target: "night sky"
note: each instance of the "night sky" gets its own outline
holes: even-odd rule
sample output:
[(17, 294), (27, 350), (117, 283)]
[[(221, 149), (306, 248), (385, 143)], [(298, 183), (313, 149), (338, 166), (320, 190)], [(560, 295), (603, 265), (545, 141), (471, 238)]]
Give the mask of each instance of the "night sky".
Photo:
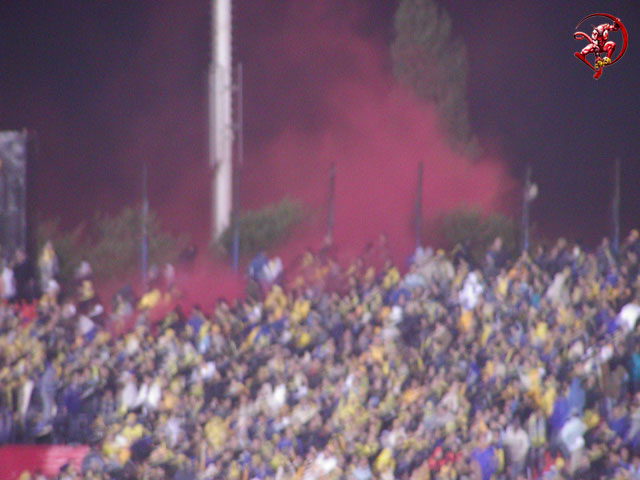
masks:
[[(36, 188), (31, 197), (38, 211), (46, 217), (60, 217), (69, 228), (98, 209), (115, 212), (123, 205), (139, 201), (142, 163), (150, 164), (150, 202), (170, 227), (191, 232), (197, 239), (208, 231), (208, 183), (206, 125), (206, 88), (208, 60), (209, 4), (206, 0), (162, 1), (7, 0), (0, 3), (0, 130), (25, 128), (37, 132), (41, 152), (33, 167)], [(540, 193), (531, 210), (538, 234), (561, 235), (593, 243), (609, 232), (614, 158), (622, 161), (622, 232), (640, 224), (640, 197), (637, 193), (640, 171), (639, 98), (638, 94), (640, 10), (634, 2), (468, 1), (443, 0), (439, 1), (451, 14), (455, 30), (466, 40), (470, 56), (469, 103), (472, 127), (500, 172), (489, 175), (484, 185), (503, 184), (504, 174), (513, 180), (499, 201), (486, 204), (517, 214), (517, 187), (529, 162)], [(291, 132), (305, 132), (305, 147), (314, 151), (315, 132), (332, 132), (326, 125), (335, 122), (336, 107), (326, 107), (343, 75), (377, 72), (379, 80), (360, 79), (370, 92), (384, 91), (389, 81), (388, 47), (393, 37), (394, 1), (349, 2), (341, 0), (317, 2), (323, 6), (298, 12), (294, 1), (252, 0), (239, 2), (234, 13), (234, 54), (245, 70), (245, 121), (247, 150), (245, 204), (253, 207), (287, 193), (287, 182), (274, 186), (270, 195), (259, 195), (260, 185), (285, 177), (270, 176), (264, 152), (298, 152), (300, 148), (281, 147)], [(619, 16), (629, 31), (630, 44), (625, 56), (596, 82), (591, 71), (572, 56), (585, 42), (573, 40), (574, 26), (584, 15), (600, 11)], [(340, 55), (336, 38), (349, 43), (348, 54)], [(580, 29), (587, 31), (600, 19), (590, 19)], [(306, 175), (313, 176), (313, 164), (306, 163)], [(325, 165), (318, 165), (318, 176), (325, 175)], [(619, 32), (612, 39), (620, 43)]]

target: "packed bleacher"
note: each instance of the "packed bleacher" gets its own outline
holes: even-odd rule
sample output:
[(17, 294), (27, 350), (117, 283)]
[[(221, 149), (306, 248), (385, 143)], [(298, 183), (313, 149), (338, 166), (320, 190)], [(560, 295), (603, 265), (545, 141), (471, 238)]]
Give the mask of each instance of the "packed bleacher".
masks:
[[(640, 478), (640, 351), (637, 344), (640, 309), (640, 235), (633, 230), (616, 251), (606, 240), (593, 252), (562, 240), (512, 260), (498, 238), (478, 261), (462, 246), (449, 252), (418, 249), (406, 266), (391, 263), (382, 240), (353, 262), (337, 263), (328, 252), (307, 253), (295, 264), (282, 270), (265, 261), (252, 263), (249, 293), (241, 300), (189, 307), (167, 299), (177, 294), (168, 275), (141, 298), (124, 288), (105, 306), (94, 290), (88, 263), (78, 270), (70, 295), (56, 281), (57, 259), (50, 243), (32, 268), (23, 256), (3, 268), (0, 313), (0, 444), (77, 444), (91, 447), (80, 467), (70, 462), (56, 478), (121, 479), (399, 479)], [(37, 472), (24, 472), (20, 478), (46, 478)], [(157, 318), (158, 304), (171, 305)]]

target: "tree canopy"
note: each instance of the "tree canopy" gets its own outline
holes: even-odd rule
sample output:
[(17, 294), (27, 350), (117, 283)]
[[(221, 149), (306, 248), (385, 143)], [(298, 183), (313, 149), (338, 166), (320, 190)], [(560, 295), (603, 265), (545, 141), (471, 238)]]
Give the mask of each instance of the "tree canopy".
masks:
[[(269, 205), (259, 210), (251, 210), (241, 213), (238, 219), (239, 253), (243, 256), (249, 256), (273, 246), (283, 240), (304, 217), (304, 210), (300, 202), (285, 198), (278, 203)], [(219, 241), (212, 245), (215, 251), (221, 249), (226, 253), (231, 254), (233, 242), (233, 223), (224, 231)]]
[(399, 81), (413, 89), (417, 96), (426, 101), (433, 102), (437, 107), (444, 127), (450, 136), (451, 142), (457, 149), (470, 153), (477, 152), (477, 143), (470, 130), (466, 90), (468, 63), (466, 46), (461, 38), (455, 37), (452, 31), (452, 20), (448, 13), (433, 0), (401, 0), (394, 19), (395, 37), (391, 50), (394, 74)]

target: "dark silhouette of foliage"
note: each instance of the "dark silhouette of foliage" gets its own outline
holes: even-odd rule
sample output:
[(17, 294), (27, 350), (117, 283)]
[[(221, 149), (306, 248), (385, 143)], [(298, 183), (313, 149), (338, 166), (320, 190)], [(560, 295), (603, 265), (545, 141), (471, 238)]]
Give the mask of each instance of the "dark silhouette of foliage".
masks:
[(472, 208), (461, 208), (445, 214), (441, 217), (441, 228), (448, 248), (452, 249), (457, 245), (467, 245), (471, 257), (476, 265), (482, 264), (487, 250), (496, 237), (501, 237), (503, 241), (503, 247), (507, 255), (511, 258), (517, 254), (518, 248), (519, 229), (517, 224), (506, 216), (494, 213), (484, 217), (479, 211)]
[(448, 13), (433, 0), (401, 0), (394, 19), (395, 37), (391, 50), (394, 74), (398, 80), (412, 88), (418, 97), (433, 103), (437, 106), (444, 127), (449, 134), (453, 146), (466, 153), (477, 154), (477, 142), (471, 133), (466, 95), (466, 87), (468, 68), (467, 50), (463, 40), (453, 35), (451, 18)]
[[(262, 209), (243, 212), (239, 217), (238, 234), (240, 255), (245, 256), (252, 255), (275, 245), (284, 239), (303, 218), (304, 212), (301, 203), (285, 198), (278, 203), (270, 205)], [(231, 224), (223, 233), (220, 239), (213, 247), (217, 250), (221, 248), (226, 254), (231, 254), (233, 245), (233, 219)]]
[[(70, 233), (59, 229), (57, 220), (39, 222), (37, 234), (39, 252), (47, 238), (52, 240), (60, 265), (60, 276), (63, 281), (72, 279), (74, 271), (83, 259), (91, 264), (95, 277), (102, 279), (107, 279), (125, 275), (141, 267), (142, 215), (140, 209), (126, 207), (116, 215), (96, 213), (88, 225), (82, 224)], [(175, 236), (163, 230), (159, 218), (153, 211), (149, 211), (147, 217), (147, 241), (148, 265), (159, 264), (175, 261), (179, 253), (188, 242), (185, 236)]]

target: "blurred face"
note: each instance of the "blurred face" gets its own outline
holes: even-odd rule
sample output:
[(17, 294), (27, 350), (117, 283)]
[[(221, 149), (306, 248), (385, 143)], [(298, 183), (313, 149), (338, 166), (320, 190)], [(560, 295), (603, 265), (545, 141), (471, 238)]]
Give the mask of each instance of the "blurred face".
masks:
[(622, 460), (626, 462), (627, 460), (628, 462), (629, 454), (629, 453), (627, 449), (625, 448), (624, 447), (621, 451), (620, 455)]

